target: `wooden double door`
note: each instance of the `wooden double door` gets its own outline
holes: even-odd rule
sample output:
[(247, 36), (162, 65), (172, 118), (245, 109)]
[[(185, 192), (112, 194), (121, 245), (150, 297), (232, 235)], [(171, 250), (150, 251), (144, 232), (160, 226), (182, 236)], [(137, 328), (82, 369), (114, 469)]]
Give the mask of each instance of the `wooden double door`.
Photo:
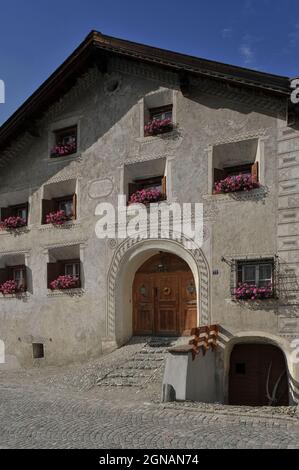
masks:
[(192, 328), (197, 326), (197, 307), (196, 290), (192, 273), (191, 271), (176, 272), (136, 273), (133, 288), (133, 333), (136, 335), (149, 335), (174, 336), (190, 334)]

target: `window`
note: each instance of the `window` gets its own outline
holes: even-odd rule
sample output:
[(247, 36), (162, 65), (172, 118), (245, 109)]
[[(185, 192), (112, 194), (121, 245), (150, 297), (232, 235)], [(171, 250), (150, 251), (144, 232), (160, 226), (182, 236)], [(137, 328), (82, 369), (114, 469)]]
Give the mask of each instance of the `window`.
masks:
[[(60, 260), (53, 262), (47, 264), (47, 280), (48, 288), (53, 288), (50, 284), (57, 280), (61, 276), (72, 276), (78, 280), (72, 285), (67, 287), (68, 289), (81, 287), (81, 275), (80, 260), (76, 259), (72, 260), (69, 260)], [(64, 288), (58, 286), (57, 289)]]
[(28, 203), (23, 203), (25, 204), (20, 204), (12, 206), (1, 208), (1, 220), (3, 221), (8, 218), (11, 217), (19, 217), (24, 220), (27, 225), (28, 219)]
[(165, 133), (173, 130), (172, 105), (167, 105), (169, 106), (165, 106), (157, 108), (151, 108), (148, 110), (149, 118), (148, 120), (145, 120), (144, 133), (145, 136), (152, 136)]
[(274, 259), (262, 259), (264, 260), (240, 261), (237, 262), (237, 280), (235, 288), (233, 290), (233, 294), (237, 300), (257, 300), (273, 298), (275, 295), (274, 261)]
[[(157, 202), (166, 199), (166, 176), (159, 176), (157, 177), (153, 177), (141, 179), (137, 179), (130, 183), (129, 184), (128, 198), (129, 202), (138, 202), (142, 203)], [(144, 195), (145, 199), (144, 201), (141, 197), (140, 201), (138, 197), (138, 192), (144, 190), (150, 193), (151, 190), (153, 190), (151, 197), (149, 193), (149, 198), (152, 197), (153, 199), (146, 200), (146, 194)]]
[(51, 150), (51, 157), (60, 157), (73, 154), (77, 152), (77, 126), (72, 126), (74, 127), (70, 127), (54, 131), (54, 146)]
[(57, 203), (57, 207), (59, 211), (64, 211), (66, 216), (70, 218), (74, 218), (74, 198), (73, 196), (69, 196), (69, 197), (55, 200)]
[(153, 119), (158, 120), (171, 119), (172, 121), (172, 105), (169, 105), (165, 106), (156, 108), (152, 108), (149, 110), (150, 114), (150, 119), (153, 120)]
[(16, 281), (18, 289), (19, 288), (24, 288), (26, 283), (25, 280), (25, 271), (24, 267), (14, 267), (12, 268), (13, 274), (13, 280)]
[(44, 224), (48, 223), (47, 220), (47, 216), (50, 214), (55, 213), (59, 211), (64, 211), (65, 215), (68, 220), (75, 220), (77, 216), (77, 207), (76, 200), (77, 202), (76, 194), (72, 195), (50, 199), (51, 200), (45, 199), (42, 200), (42, 223)]
[(16, 281), (18, 291), (25, 292), (27, 289), (27, 285), (26, 266), (22, 264), (23, 265), (7, 266), (5, 267), (0, 269), (0, 285), (4, 284), (8, 281)]
[[(259, 186), (262, 179), (260, 176), (261, 170), (260, 164), (263, 159), (263, 148), (258, 139), (249, 139), (229, 143), (217, 144), (212, 147), (212, 151), (210, 155), (211, 163), (211, 170), (210, 174), (211, 180), (211, 188), (213, 193), (224, 193), (242, 191), (248, 191)], [(237, 178), (240, 174), (243, 178)]]
[(66, 263), (65, 266), (65, 275), (69, 275), (80, 278), (80, 264), (78, 263)]
[(33, 358), (35, 359), (39, 359), (44, 358), (44, 345), (41, 343), (34, 343), (32, 344), (33, 354)]
[(265, 264), (260, 264), (254, 263), (256, 264), (245, 264), (241, 265), (241, 273), (240, 271), (241, 278), (240, 282), (252, 285), (256, 285), (258, 287), (263, 287), (272, 283), (272, 275), (273, 265), (269, 263)]

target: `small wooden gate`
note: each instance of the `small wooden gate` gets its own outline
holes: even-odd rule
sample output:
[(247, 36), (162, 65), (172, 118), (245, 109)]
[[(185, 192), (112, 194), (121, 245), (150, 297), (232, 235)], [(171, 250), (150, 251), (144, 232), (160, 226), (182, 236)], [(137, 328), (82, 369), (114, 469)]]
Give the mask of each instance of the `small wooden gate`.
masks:
[(268, 344), (238, 344), (233, 349), (230, 360), (229, 383), (229, 404), (234, 405), (265, 406), (269, 405), (274, 406), (288, 405), (288, 379), (285, 359), (281, 350), (275, 346)]

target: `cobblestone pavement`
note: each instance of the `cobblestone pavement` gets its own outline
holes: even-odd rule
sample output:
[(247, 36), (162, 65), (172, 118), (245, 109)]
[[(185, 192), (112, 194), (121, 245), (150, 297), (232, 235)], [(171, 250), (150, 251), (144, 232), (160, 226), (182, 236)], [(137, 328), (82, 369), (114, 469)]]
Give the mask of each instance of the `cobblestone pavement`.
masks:
[(117, 377), (122, 364), (132, 360), (144, 347), (144, 339), (140, 339), (109, 355), (87, 363), (61, 367), (52, 367), (13, 372), (0, 371), (0, 448), (148, 448), (153, 449), (168, 448), (299, 448), (299, 417), (295, 407), (267, 408), (232, 407), (221, 405), (208, 405), (197, 403), (176, 403), (160, 404), (159, 399), (161, 383), (161, 368), (154, 369), (150, 380), (128, 386), (95, 385), (100, 377), (114, 376), (113, 371), (117, 371)]

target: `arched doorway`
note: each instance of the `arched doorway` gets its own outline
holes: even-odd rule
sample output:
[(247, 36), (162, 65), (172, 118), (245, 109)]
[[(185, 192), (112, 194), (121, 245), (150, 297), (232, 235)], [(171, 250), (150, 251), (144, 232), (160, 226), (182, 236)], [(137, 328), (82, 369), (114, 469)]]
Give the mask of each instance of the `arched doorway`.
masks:
[(278, 347), (271, 344), (245, 343), (241, 343), (234, 346), (230, 358), (229, 381), (229, 405), (236, 405), (261, 406), (283, 406), (289, 404), (288, 393), (288, 379), (286, 362), (283, 353)]
[(133, 335), (150, 335), (171, 336), (186, 335), (190, 334), (192, 328), (197, 326), (197, 296), (194, 278), (191, 270), (189, 266), (183, 259), (169, 252), (160, 252), (149, 259), (138, 269), (135, 275), (132, 294), (133, 304)]

